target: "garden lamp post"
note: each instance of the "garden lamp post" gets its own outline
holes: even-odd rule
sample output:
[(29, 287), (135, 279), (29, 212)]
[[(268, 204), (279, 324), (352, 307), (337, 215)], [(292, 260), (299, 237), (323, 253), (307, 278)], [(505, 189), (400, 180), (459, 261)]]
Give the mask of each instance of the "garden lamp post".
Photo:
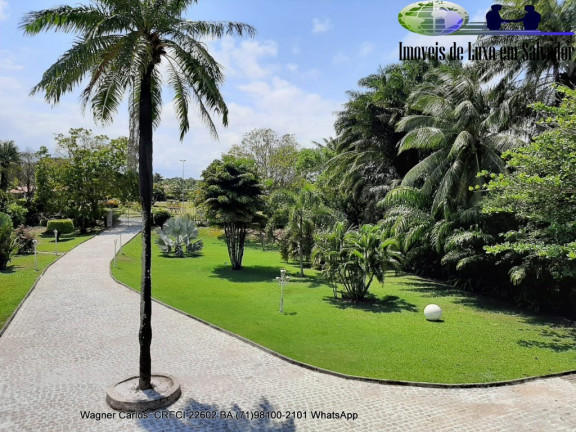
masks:
[(276, 277), (277, 282), (279, 282), (281, 287), (281, 291), (280, 308), (279, 312), (281, 313), (285, 312), (283, 310), (283, 295), (284, 285), (289, 282), (290, 278), (289, 276), (286, 276), (286, 272), (285, 268), (280, 270), (281, 275), (280, 277)]
[(56, 229), (54, 230), (55, 242), (55, 252), (57, 256), (58, 254), (58, 230)]
[(35, 239), (31, 242), (33, 242), (34, 252), (34, 267), (35, 271), (37, 271), (39, 270), (38, 266), (37, 257), (37, 245), (38, 241)]

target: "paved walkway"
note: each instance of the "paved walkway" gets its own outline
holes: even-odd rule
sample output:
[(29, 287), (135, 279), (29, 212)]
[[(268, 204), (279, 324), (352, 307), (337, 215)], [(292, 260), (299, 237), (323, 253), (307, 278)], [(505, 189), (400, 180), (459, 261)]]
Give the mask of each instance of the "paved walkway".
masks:
[[(435, 389), (382, 385), (346, 380), (294, 366), (249, 345), (157, 304), (153, 308), (153, 365), (155, 371), (170, 373), (181, 379), (183, 395), (168, 411), (147, 414), (148, 418), (124, 418), (105, 404), (105, 390), (108, 386), (136, 373), (138, 354), (137, 338), (139, 314), (139, 295), (111, 281), (108, 270), (115, 242), (121, 232), (123, 242), (134, 234), (134, 229), (121, 228), (103, 233), (68, 253), (48, 270), (0, 340), (0, 431), (213, 431), (445, 431), (576, 431), (576, 379), (571, 377), (540, 380), (520, 385), (488, 389)], [(330, 419), (332, 412), (348, 414), (356, 419)], [(92, 418), (83, 418), (82, 413), (92, 413)], [(113, 418), (99, 418), (102, 412)]]

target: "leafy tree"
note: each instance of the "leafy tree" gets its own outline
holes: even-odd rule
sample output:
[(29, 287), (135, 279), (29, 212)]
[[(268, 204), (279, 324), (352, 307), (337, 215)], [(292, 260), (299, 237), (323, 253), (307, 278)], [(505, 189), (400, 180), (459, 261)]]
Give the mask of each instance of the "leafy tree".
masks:
[(236, 157), (254, 159), (257, 173), (268, 189), (285, 188), (291, 186), (296, 179), (295, 165), (298, 157), (299, 145), (293, 135), (286, 134), (279, 138), (276, 132), (270, 129), (254, 129), (244, 135), (241, 145), (234, 145), (231, 149), (229, 153)]
[(130, 92), (131, 135), (138, 144), (139, 181), (143, 228), (140, 346), (140, 389), (151, 389), (151, 370), (150, 347), (152, 337), (151, 324), (151, 232), (153, 128), (159, 124), (162, 104), (162, 85), (159, 66), (164, 61), (168, 76), (167, 83), (173, 90), (175, 107), (182, 139), (189, 129), (189, 101), (195, 101), (203, 121), (217, 134), (210, 113), (220, 114), (226, 126), (228, 110), (218, 88), (223, 79), (220, 66), (208, 52), (202, 39), (208, 37), (220, 37), (226, 34), (255, 34), (252, 27), (238, 23), (216, 23), (184, 19), (183, 14), (196, 0), (159, 1), (155, 0), (95, 0), (88, 5), (62, 6), (26, 14), (22, 25), (26, 33), (33, 34), (52, 29), (76, 33), (78, 37), (74, 45), (47, 70), (32, 92), (44, 92), (47, 102), (58, 103), (62, 94), (69, 92), (89, 74), (88, 84), (82, 95), (84, 105), (90, 104), (95, 119), (105, 123), (111, 120), (126, 90)]
[(503, 155), (511, 172), (507, 175), (493, 173), (487, 188), (489, 195), (483, 206), (484, 211), (490, 214), (511, 213), (521, 220), (520, 228), (503, 233), (503, 241), (485, 248), (489, 253), (502, 256), (511, 253), (520, 257), (521, 261), (510, 269), (510, 280), (517, 285), (529, 279), (544, 281), (551, 275), (556, 281), (576, 280), (576, 95), (576, 91), (563, 86), (559, 91), (565, 96), (559, 107), (536, 104), (535, 108), (546, 115), (544, 123), (549, 128), (526, 147), (510, 150)]
[(30, 207), (34, 193), (33, 192), (35, 188), (35, 173), (36, 165), (38, 160), (38, 156), (33, 152), (29, 150), (20, 153), (20, 165), (18, 175), (19, 180), (21, 185), (25, 187), (26, 192), (25, 196), (28, 208)]
[(0, 191), (7, 191), (9, 184), (9, 177), (10, 171), (14, 166), (20, 162), (20, 154), (18, 149), (13, 140), (9, 141), (0, 141)]
[(345, 297), (357, 302), (365, 298), (374, 279), (384, 284), (385, 273), (387, 270), (399, 268), (401, 261), (401, 255), (398, 251), (397, 242), (391, 238), (385, 238), (380, 227), (368, 224), (362, 226), (357, 230), (347, 229), (343, 222), (339, 222), (332, 229), (317, 236), (313, 259), (322, 266), (322, 272), (332, 285), (336, 296), (337, 284), (342, 284), (346, 291)]
[(95, 136), (87, 129), (71, 129), (68, 135), (58, 134), (56, 138), (57, 146), (62, 155), (59, 159), (42, 158), (37, 169), (37, 199), (41, 204), (43, 209), (53, 214), (61, 214), (74, 219), (77, 227), (84, 232), (102, 217), (102, 202), (109, 197), (121, 197), (125, 201), (132, 196), (135, 186), (133, 174), (127, 170), (127, 153), (128, 143), (126, 138), (110, 140), (105, 136)]
[(214, 160), (202, 173), (202, 179), (199, 186), (198, 203), (204, 205), (209, 219), (224, 227), (229, 257), (233, 270), (241, 270), (246, 233), (251, 224), (258, 222), (264, 207), (263, 194), (263, 188), (259, 181), (253, 161), (246, 159), (238, 158), (228, 155), (219, 160)]
[(203, 240), (197, 239), (198, 235), (198, 230), (193, 222), (186, 217), (174, 217), (165, 222), (161, 229), (156, 230), (159, 236), (156, 242), (162, 251), (167, 254), (174, 252), (175, 256), (182, 258), (187, 254), (193, 254), (199, 252), (203, 246)]

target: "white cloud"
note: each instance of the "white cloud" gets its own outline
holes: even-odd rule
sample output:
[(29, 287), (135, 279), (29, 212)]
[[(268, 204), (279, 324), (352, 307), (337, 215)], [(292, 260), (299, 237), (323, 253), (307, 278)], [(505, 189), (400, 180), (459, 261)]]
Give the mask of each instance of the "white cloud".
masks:
[(239, 86), (239, 90), (245, 93), (251, 100), (253, 109), (249, 110), (236, 104), (231, 104), (230, 115), (235, 117), (239, 128), (248, 131), (255, 128), (271, 128), (280, 133), (292, 133), (296, 135), (302, 145), (309, 145), (312, 140), (320, 140), (333, 134), (334, 112), (341, 109), (341, 103), (326, 100), (316, 94), (306, 92), (292, 83), (278, 77), (274, 77), (268, 82), (259, 82), (248, 85)]
[(23, 70), (24, 66), (20, 65), (16, 59), (16, 55), (12, 52), (7, 50), (0, 50), (0, 71), (8, 71)]
[(360, 49), (358, 54), (360, 57), (364, 57), (369, 55), (374, 50), (375, 46), (373, 43), (368, 42), (364, 42), (360, 45)]
[(350, 61), (350, 58), (344, 54), (340, 52), (333, 57), (332, 62), (334, 65), (346, 63)]
[(293, 72), (293, 73), (298, 71), (299, 67), (297, 64), (289, 63), (291, 64), (286, 64), (286, 68), (291, 72)]
[(318, 33), (327, 32), (327, 31), (332, 29), (333, 28), (333, 24), (332, 24), (330, 19), (328, 18), (322, 19), (314, 18), (313, 21), (313, 25), (312, 32), (314, 33)]
[(278, 44), (274, 41), (270, 40), (260, 41), (253, 40), (240, 42), (239, 45), (233, 38), (224, 38), (216, 45), (212, 51), (214, 56), (218, 62), (224, 66), (225, 75), (229, 77), (234, 77), (258, 79), (268, 76), (278, 71), (281, 67), (277, 64), (271, 63), (266, 63), (264, 59), (277, 57), (278, 51)]
[(0, 0), (0, 20), (4, 20), (8, 18), (9, 17), (8, 12), (9, 6), (7, 0)]

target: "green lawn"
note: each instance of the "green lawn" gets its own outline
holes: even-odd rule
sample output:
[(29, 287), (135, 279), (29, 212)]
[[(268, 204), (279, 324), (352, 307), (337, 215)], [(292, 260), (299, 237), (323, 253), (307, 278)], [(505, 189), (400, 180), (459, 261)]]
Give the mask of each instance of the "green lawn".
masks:
[[(57, 259), (55, 241), (53, 235), (43, 235), (44, 228), (35, 228), (33, 231), (38, 241), (37, 249), (38, 271), (34, 270), (34, 255), (15, 255), (6, 270), (0, 271), (0, 330), (5, 323), (19, 304), (29, 291), (44, 269)], [(62, 236), (57, 246), (59, 255), (70, 250), (79, 244), (94, 236), (93, 233), (74, 236)]]
[[(322, 283), (312, 270), (307, 270), (308, 278), (297, 278), (297, 266), (283, 264), (277, 251), (262, 252), (257, 245), (246, 248), (242, 271), (230, 271), (225, 244), (212, 230), (200, 229), (205, 245), (202, 256), (182, 259), (162, 257), (157, 247), (153, 244), (153, 297), (299, 361), (347, 374), (385, 379), (446, 383), (480, 383), (541, 375), (576, 369), (576, 331), (569, 323), (527, 315), (507, 308), (499, 303), (469, 295), (414, 276), (396, 277), (390, 273), (384, 286), (374, 285), (371, 290), (377, 298), (374, 302), (356, 305), (332, 300), (332, 290)], [(113, 272), (118, 279), (133, 287), (138, 287), (140, 274), (140, 237), (125, 246)], [(284, 314), (278, 313), (280, 290), (275, 280), (281, 267), (286, 267), (292, 278), (285, 292)], [(444, 310), (444, 322), (434, 323), (425, 321), (422, 310), (429, 303), (439, 304)]]

